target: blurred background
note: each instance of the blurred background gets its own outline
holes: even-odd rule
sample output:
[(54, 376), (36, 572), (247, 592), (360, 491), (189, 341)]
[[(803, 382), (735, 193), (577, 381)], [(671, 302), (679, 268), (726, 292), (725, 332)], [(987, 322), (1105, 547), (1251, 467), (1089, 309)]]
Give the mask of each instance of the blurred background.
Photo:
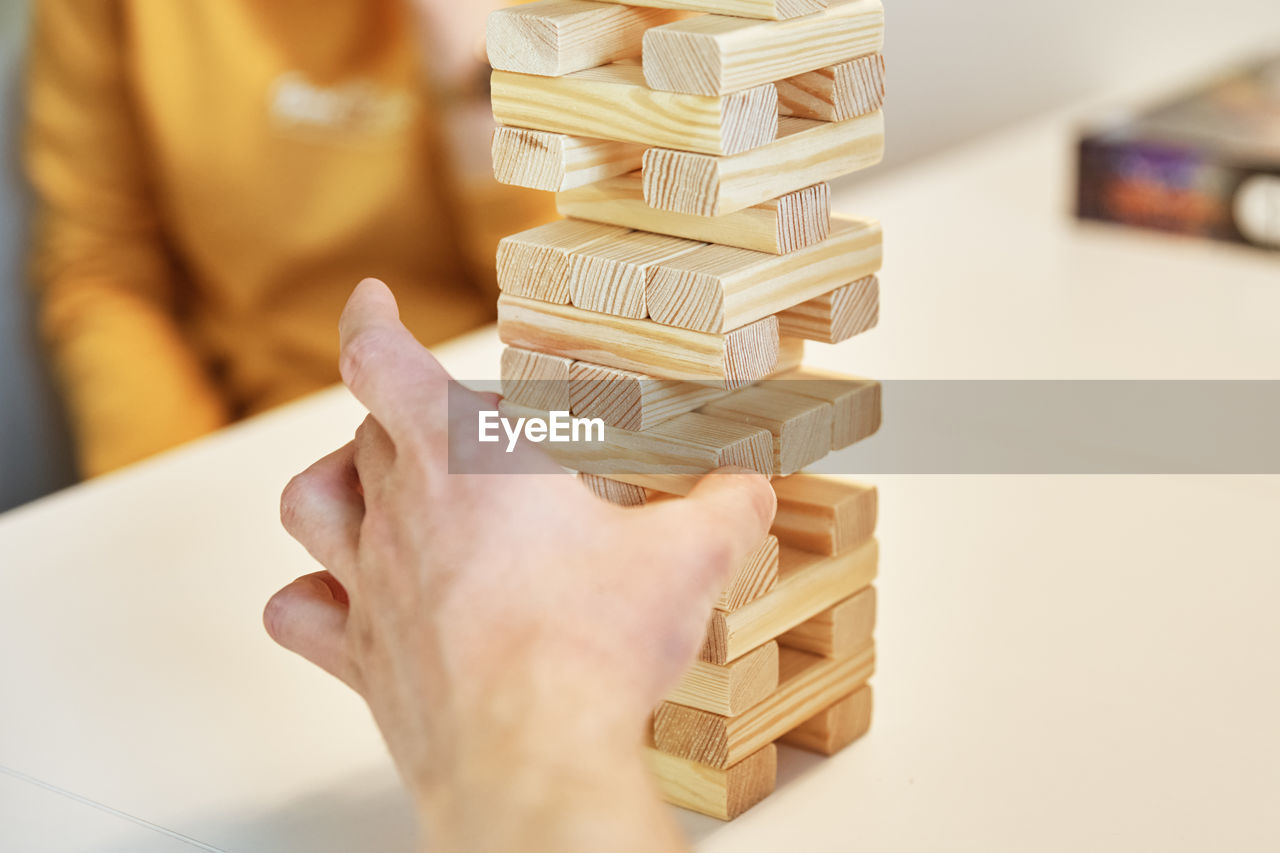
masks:
[[(988, 0), (982, 4), (940, 3), (933, 0), (891, 0), (888, 5), (891, 154), (875, 176), (1023, 119), (1089, 98), (1146, 91), (1280, 48), (1280, 4), (1273, 0), (1222, 0), (1210, 5), (1190, 0), (1080, 0), (1062, 4), (1028, 3), (1023, 0)], [(24, 126), (23, 77), (34, 0), (0, 0), (0, 276), (0, 511), (72, 483), (78, 476), (65, 416), (36, 328), (34, 302), (25, 269), (32, 202), (20, 159), (20, 138)], [(218, 0), (230, 4), (249, 0)]]

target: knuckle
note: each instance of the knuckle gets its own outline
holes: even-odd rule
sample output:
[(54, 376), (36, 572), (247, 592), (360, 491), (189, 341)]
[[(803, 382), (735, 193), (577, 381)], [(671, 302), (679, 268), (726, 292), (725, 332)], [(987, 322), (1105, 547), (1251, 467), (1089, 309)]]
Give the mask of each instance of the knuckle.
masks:
[(285, 644), (288, 636), (289, 612), (281, 593), (277, 593), (269, 599), (263, 610), (263, 624), (266, 631), (271, 638), (281, 645)]
[(292, 532), (298, 529), (305, 515), (305, 509), (309, 487), (309, 478), (305, 472), (292, 478), (282, 492), (280, 503), (280, 515), (281, 521), (286, 530)]
[(345, 343), (340, 354), (339, 366), (342, 377), (348, 385), (359, 384), (375, 365), (384, 359), (388, 349), (387, 337), (380, 330), (372, 329), (359, 332)]

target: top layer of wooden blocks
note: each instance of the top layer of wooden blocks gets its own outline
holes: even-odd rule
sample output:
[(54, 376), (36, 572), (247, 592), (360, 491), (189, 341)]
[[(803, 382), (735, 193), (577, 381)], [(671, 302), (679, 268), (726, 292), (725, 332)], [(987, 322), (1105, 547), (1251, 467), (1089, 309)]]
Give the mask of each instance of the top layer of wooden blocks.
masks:
[[(494, 69), (525, 74), (558, 76), (642, 55), (644, 78), (651, 89), (695, 95), (720, 96), (779, 81), (880, 51), (885, 37), (882, 0), (798, 0), (645, 0), (639, 4), (582, 0), (544, 0), (499, 11), (489, 18), (488, 51)], [(711, 13), (682, 18), (676, 10)]]
[(783, 21), (754, 21), (740, 18), (707, 15), (653, 28), (645, 33), (643, 44), (645, 79), (653, 89), (709, 95), (720, 95), (784, 79), (882, 50), (884, 39), (884, 15), (881, 0), (833, 0), (829, 8), (819, 13)]
[(781, 20), (813, 14), (821, 11), (828, 6), (828, 0), (598, 0), (605, 3), (659, 8), (771, 20)]

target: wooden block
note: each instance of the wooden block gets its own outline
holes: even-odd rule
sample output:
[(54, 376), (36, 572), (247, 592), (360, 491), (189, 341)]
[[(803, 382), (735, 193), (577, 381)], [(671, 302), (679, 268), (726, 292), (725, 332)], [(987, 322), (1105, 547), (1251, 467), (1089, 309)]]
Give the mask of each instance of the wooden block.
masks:
[(757, 387), (742, 389), (704, 406), (698, 411), (711, 416), (743, 423), (768, 430), (773, 437), (774, 471), (779, 476), (788, 476), (823, 458), (830, 452), (833, 408), (830, 404), (770, 387)]
[[(602, 441), (581, 441), (570, 443), (544, 443), (539, 446), (558, 463), (572, 470), (645, 486), (644, 480), (637, 482), (630, 477), (649, 475), (695, 479), (721, 467), (738, 466), (772, 477), (772, 455), (771, 438), (767, 431), (690, 412), (645, 432), (635, 432), (606, 427)], [(546, 420), (548, 413), (504, 401), (500, 407), (505, 417)]]
[(643, 176), (637, 172), (560, 193), (557, 198), (558, 211), (565, 216), (699, 241), (775, 254), (786, 254), (822, 241), (830, 234), (830, 194), (828, 184), (821, 183), (725, 216), (708, 217), (657, 210), (645, 202)]
[(594, 245), (621, 238), (631, 232), (617, 227), (572, 220), (559, 220), (500, 240), (497, 256), (497, 277), (499, 288), (504, 294), (560, 304), (568, 304), (571, 296), (570, 260), (573, 253)]
[(777, 584), (780, 566), (780, 544), (777, 538), (770, 535), (760, 547), (748, 557), (743, 567), (736, 572), (717, 600), (715, 609), (731, 612), (761, 597), (771, 591)]
[(737, 716), (770, 696), (779, 687), (779, 645), (774, 641), (725, 666), (719, 666), (699, 661), (690, 668), (667, 697), (668, 702), (727, 716)]
[(884, 12), (881, 0), (832, 0), (830, 7), (819, 13), (786, 21), (757, 21), (725, 16), (705, 15), (650, 29), (643, 37), (643, 62), (646, 82), (655, 90), (717, 95), (784, 79), (881, 51), (884, 41)]
[(607, 425), (634, 431), (643, 431), (685, 413), (694, 411), (706, 403), (720, 398), (731, 392), (694, 383), (652, 378), (644, 374), (575, 361), (571, 367), (569, 389), (572, 412), (578, 417), (601, 418)]
[(877, 276), (872, 275), (779, 313), (780, 332), (786, 335), (831, 344), (839, 343), (875, 328), (879, 320), (879, 282)]
[(843, 121), (878, 111), (883, 108), (885, 100), (885, 63), (883, 55), (877, 53), (833, 66), (799, 75), (777, 83), (779, 94), (781, 115), (833, 122)]
[(647, 491), (640, 487), (612, 480), (597, 475), (580, 472), (577, 476), (582, 483), (594, 494), (601, 499), (618, 506), (626, 508), (632, 508), (642, 506), (647, 503)]
[(560, 76), (641, 55), (643, 34), (648, 28), (676, 21), (680, 17), (668, 11), (596, 3), (585, 0), (540, 0), (497, 10), (488, 15), (486, 41), (489, 64), (496, 69), (538, 75)]
[(873, 689), (868, 685), (830, 706), (781, 738), (783, 744), (827, 756), (832, 756), (846, 748), (868, 733), (871, 726), (873, 710)]
[(781, 119), (776, 140), (753, 150), (730, 156), (711, 156), (659, 146), (645, 152), (643, 169), (645, 200), (651, 207), (679, 213), (707, 216), (728, 215), (812, 185), (822, 183), (877, 164), (884, 158), (884, 114), (878, 112), (844, 122), (830, 123), (791, 117)]
[(788, 392), (831, 403), (834, 408), (834, 418), (832, 450), (843, 449), (875, 434), (882, 424), (882, 387), (878, 381), (847, 376), (814, 368), (802, 368), (775, 375), (778, 382), (774, 387), (785, 388)]
[(561, 357), (510, 347), (506, 347), (502, 355), (501, 362), (502, 392), (505, 399), (520, 405), (548, 411), (570, 411), (570, 371), (573, 361)]
[(723, 246), (708, 245), (657, 265), (650, 273), (647, 294), (650, 317), (663, 324), (709, 333), (728, 331), (784, 311), (879, 270), (883, 255), (881, 227), (877, 221), (834, 217), (829, 239), (787, 255), (774, 255)]
[(634, 144), (609, 140), (590, 139), (521, 128), (500, 126), (495, 129), (492, 146), (492, 157), (495, 179), (505, 184), (552, 192), (569, 190), (613, 177), (630, 173), (641, 167), (645, 148)]
[(875, 672), (875, 647), (869, 644), (855, 656), (838, 659), (828, 659), (791, 649), (783, 649), (780, 658), (781, 684), (771, 696), (740, 715), (729, 717), (667, 702), (658, 707), (653, 719), (653, 735), (656, 748), (662, 752), (717, 767), (730, 767), (799, 726), (825, 708), (860, 689)]
[(788, 373), (802, 366), (805, 352), (805, 341), (799, 338), (787, 337), (780, 337), (778, 365), (771, 377), (775, 377)]
[(661, 263), (671, 261), (706, 244), (650, 233), (636, 231), (617, 239), (598, 243), (572, 254), (570, 261), (570, 288), (572, 304), (582, 309), (637, 319), (648, 317), (646, 290), (650, 271)]
[(829, 0), (597, 0), (600, 2), (659, 8), (771, 20), (783, 20), (819, 12), (827, 7)]
[(748, 385), (773, 373), (778, 360), (780, 343), (776, 318), (771, 317), (722, 335), (692, 332), (646, 320), (637, 320), (585, 311), (574, 307), (504, 295), (499, 298), (498, 323), (500, 338), (508, 345), (660, 377), (732, 389)]
[(708, 635), (699, 659), (723, 665), (780, 636), (805, 621), (871, 585), (877, 575), (878, 545), (874, 539), (854, 550), (837, 556), (816, 555), (785, 547), (781, 548), (779, 578), (774, 590), (732, 612), (714, 611), (708, 627)]
[[(727, 395), (729, 391), (695, 383), (655, 378), (638, 372), (606, 367), (579, 361), (572, 366), (570, 373), (570, 388), (571, 410), (575, 416), (603, 419), (607, 425), (630, 430), (643, 431)], [(804, 340), (784, 337), (780, 342), (778, 368), (772, 376), (788, 373), (803, 364)]]
[(554, 78), (495, 71), (491, 79), (491, 95), (494, 117), (501, 124), (593, 138), (608, 139), (723, 156), (746, 151), (772, 141), (779, 130), (777, 91), (773, 85), (761, 86), (723, 97), (656, 92), (645, 86), (640, 66), (618, 63)]
[(846, 553), (864, 544), (874, 535), (878, 517), (878, 490), (874, 487), (813, 475), (800, 474), (791, 477), (775, 479), (772, 484), (778, 499), (778, 509), (771, 532), (784, 546), (828, 556)]
[(777, 748), (770, 744), (732, 767), (720, 769), (662, 753), (651, 747), (646, 750), (647, 762), (664, 800), (670, 804), (721, 820), (733, 820), (772, 794), (776, 786), (777, 764)]
[(877, 594), (873, 586), (862, 591), (800, 624), (780, 637), (780, 641), (785, 647), (797, 649), (826, 657), (844, 657), (854, 653), (872, 638), (876, 624)]

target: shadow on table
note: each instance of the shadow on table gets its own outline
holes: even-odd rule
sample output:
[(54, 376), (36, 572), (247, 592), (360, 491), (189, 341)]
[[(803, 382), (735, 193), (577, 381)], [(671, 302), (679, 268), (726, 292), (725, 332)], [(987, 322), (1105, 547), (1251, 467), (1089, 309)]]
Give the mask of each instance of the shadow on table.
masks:
[[(377, 851), (381, 853), (411, 853), (416, 850), (416, 826), (411, 801), (393, 775), (380, 773), (360, 775), (275, 808), (252, 814), (239, 813), (215, 816), (200, 816), (169, 828), (205, 845), (204, 849), (226, 853), (350, 853), (354, 851)], [(134, 853), (134, 849), (108, 848), (97, 853)]]
[[(204, 849), (221, 853), (350, 853), (354, 851), (376, 851), (380, 853), (413, 853), (416, 849), (416, 824), (411, 801), (394, 775), (388, 772), (371, 772), (358, 775), (275, 808), (259, 812), (193, 817), (168, 828), (206, 846), (190, 848), (175, 840), (174, 849)], [(780, 753), (778, 785), (782, 788), (820, 767), (824, 758), (785, 748)], [(671, 811), (694, 845), (729, 827), (723, 822), (679, 809)], [(102, 848), (94, 853), (138, 853), (136, 846)]]

